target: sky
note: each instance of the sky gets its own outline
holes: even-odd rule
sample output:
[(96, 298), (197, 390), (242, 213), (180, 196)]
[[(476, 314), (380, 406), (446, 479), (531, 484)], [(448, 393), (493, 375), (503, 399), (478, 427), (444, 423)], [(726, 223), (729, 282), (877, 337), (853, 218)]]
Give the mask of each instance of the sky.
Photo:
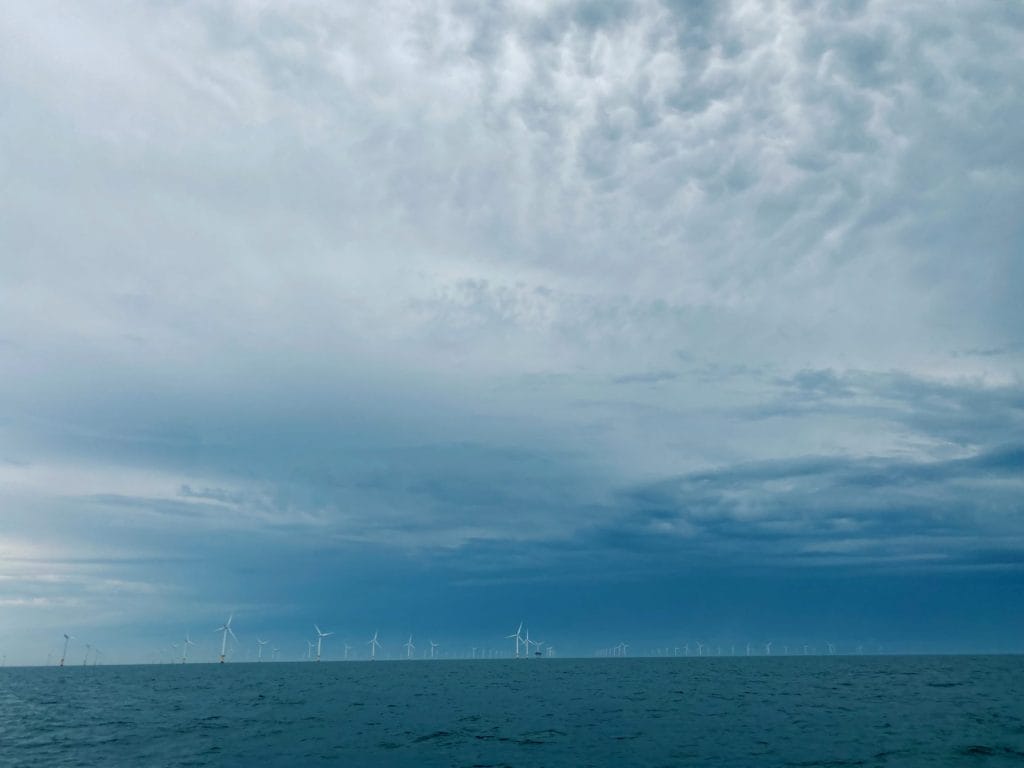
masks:
[(346, 641), (362, 655), (375, 629), (394, 655), (410, 633), (454, 653), (472, 646), (505, 649), (519, 621), (568, 656), (628, 641), (636, 652), (688, 643), (864, 647), (870, 652), (1024, 651), (1024, 108), (1024, 5), (970, 0), (713, 2), (540, 0), (516, 2), (40, 2), (7, 4), (0, 18), (0, 651), (10, 663), (43, 663), (68, 631), (115, 661), (153, 660), (190, 631), (198, 659), (214, 658), (217, 628), (233, 612), (241, 659), (262, 635), (294, 657), (318, 625), (334, 632), (324, 656), (337, 659)]

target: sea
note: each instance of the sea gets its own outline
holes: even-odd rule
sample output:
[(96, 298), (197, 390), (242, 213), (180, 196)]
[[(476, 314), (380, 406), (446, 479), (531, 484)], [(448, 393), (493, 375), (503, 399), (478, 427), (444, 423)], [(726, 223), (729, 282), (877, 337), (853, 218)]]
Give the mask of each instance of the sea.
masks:
[(5, 768), (75, 766), (532, 766), (1024, 766), (1024, 656), (803, 656), (746, 658), (651, 658), (262, 663), (16, 668), (0, 668), (0, 765)]

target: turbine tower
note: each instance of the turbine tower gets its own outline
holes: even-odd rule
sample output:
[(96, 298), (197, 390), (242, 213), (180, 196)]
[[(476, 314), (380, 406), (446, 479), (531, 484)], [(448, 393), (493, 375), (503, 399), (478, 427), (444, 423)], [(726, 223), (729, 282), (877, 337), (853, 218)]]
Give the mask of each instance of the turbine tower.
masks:
[(186, 632), (186, 637), (183, 646), (182, 662), (183, 664), (187, 663), (187, 656), (189, 647), (196, 644), (190, 639), (190, 634)]
[(258, 652), (258, 657), (257, 661), (260, 662), (262, 661), (262, 652), (263, 648), (269, 641), (257, 638)]
[(64, 633), (64, 637), (65, 641), (63, 650), (59, 665), (62, 668), (65, 664), (65, 660), (69, 643), (75, 637), (67, 633)]
[(306, 641), (307, 643), (307, 653), (306, 660), (308, 661), (312, 659), (312, 650), (314, 646), (314, 643), (310, 641)]
[(407, 659), (411, 659), (415, 650), (415, 646), (412, 641), (412, 635), (410, 635), (407, 642), (404, 646), (407, 652)]
[(430, 647), (430, 659), (436, 659), (436, 653), (435, 655), (436, 650), (439, 646), (439, 644), (435, 642), (431, 640), (429, 641)]
[(237, 637), (230, 626), (233, 619), (233, 615), (232, 613), (226, 623), (213, 632), (222, 632), (222, 648), (220, 653), (219, 662), (223, 664), (225, 661), (227, 645), (227, 639), (229, 634), (237, 641)]
[(317, 643), (317, 653), (316, 660), (318, 663), (321, 659), (321, 646), (323, 638), (330, 636), (334, 634), (334, 632), (327, 632), (325, 633), (321, 631), (318, 625), (314, 624), (314, 626), (318, 636)]
[(519, 658), (520, 654), (519, 650), (522, 639), (521, 633), (523, 626), (523, 622), (520, 623), (515, 633), (505, 637), (505, 639), (515, 639), (515, 657)]
[(374, 635), (368, 643), (371, 648), (371, 660), (375, 660), (375, 652), (378, 647), (382, 647), (378, 640), (378, 631), (375, 631)]

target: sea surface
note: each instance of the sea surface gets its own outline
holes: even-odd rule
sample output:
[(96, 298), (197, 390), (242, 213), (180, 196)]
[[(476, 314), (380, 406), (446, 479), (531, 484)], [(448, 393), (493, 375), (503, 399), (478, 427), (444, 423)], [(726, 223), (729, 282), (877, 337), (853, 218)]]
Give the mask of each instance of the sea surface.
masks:
[(0, 766), (303, 766), (307, 765), (388, 766), (1024, 766), (1024, 657), (835, 657), (368, 662), (159, 665), (0, 669)]

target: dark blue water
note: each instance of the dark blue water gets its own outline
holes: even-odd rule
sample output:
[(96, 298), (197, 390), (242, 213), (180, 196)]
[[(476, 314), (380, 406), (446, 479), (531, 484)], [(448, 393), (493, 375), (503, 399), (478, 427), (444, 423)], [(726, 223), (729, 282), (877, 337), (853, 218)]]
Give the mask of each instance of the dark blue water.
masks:
[(743, 659), (649, 659), (260, 664), (0, 669), (0, 766), (297, 766), (325, 763), (395, 766), (851, 766), (1024, 765), (1024, 657), (807, 657)]

